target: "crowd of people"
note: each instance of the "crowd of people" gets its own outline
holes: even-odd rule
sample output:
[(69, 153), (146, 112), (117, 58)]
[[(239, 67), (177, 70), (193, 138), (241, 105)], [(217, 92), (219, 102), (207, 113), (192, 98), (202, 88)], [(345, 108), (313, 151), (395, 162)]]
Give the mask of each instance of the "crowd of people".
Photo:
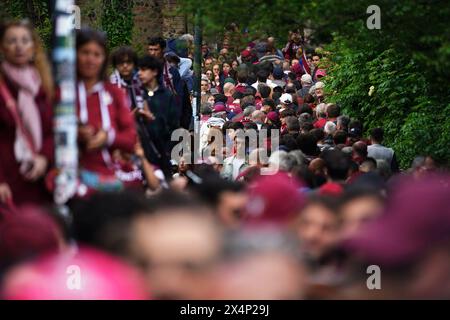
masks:
[[(344, 114), (340, 104), (329, 102), (326, 89), (328, 61), (320, 48), (307, 48), (299, 31), (292, 31), (284, 48), (278, 49), (274, 37), (253, 40), (241, 48), (226, 37), (220, 50), (213, 49), (205, 43), (202, 47), (202, 72), (199, 89), (193, 70), (193, 37), (187, 34), (170, 42), (160, 37), (148, 38), (145, 55), (139, 55), (132, 47), (119, 47), (109, 55), (106, 34), (92, 29), (78, 29), (76, 37), (76, 112), (78, 119), (79, 172), (76, 192), (68, 204), (70, 216), (62, 215), (51, 206), (55, 173), (53, 125), (53, 107), (58, 97), (47, 56), (36, 33), (27, 22), (12, 21), (0, 28), (0, 148), (0, 297), (6, 299), (275, 299), (450, 298), (450, 178), (445, 168), (428, 155), (417, 155), (409, 169), (401, 170), (394, 150), (383, 143), (384, 128), (363, 128), (363, 119), (353, 119)], [(186, 132), (195, 143), (174, 154), (178, 141), (172, 135), (179, 130)], [(379, 266), (381, 281), (367, 271), (370, 266)]]

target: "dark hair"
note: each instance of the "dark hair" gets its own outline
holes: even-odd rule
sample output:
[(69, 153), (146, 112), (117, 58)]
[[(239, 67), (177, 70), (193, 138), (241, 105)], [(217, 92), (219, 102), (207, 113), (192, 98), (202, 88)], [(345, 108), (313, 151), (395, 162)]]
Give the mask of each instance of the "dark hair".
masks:
[(274, 111), (276, 106), (274, 100), (272, 99), (266, 98), (268, 99), (264, 99), (262, 103), (263, 107), (265, 105), (269, 105), (271, 107), (272, 111)]
[(256, 123), (252, 122), (246, 122), (244, 125), (244, 129), (246, 130), (250, 129), (257, 130), (258, 128)]
[(266, 82), (269, 75), (267, 71), (263, 69), (264, 70), (259, 70), (256, 75), (257, 76), (257, 80), (260, 82), (266, 83), (264, 82)]
[(325, 167), (327, 168), (328, 176), (333, 180), (346, 180), (350, 166), (350, 160), (348, 156), (339, 150), (334, 149), (332, 150), (325, 150), (322, 154), (322, 158), (325, 162)]
[(319, 150), (317, 146), (317, 144), (316, 137), (314, 136), (310, 133), (301, 133), (297, 138), (297, 143), (300, 150), (306, 155), (311, 156), (315, 156), (319, 154)]
[(333, 137), (334, 144), (337, 145), (341, 144), (345, 144), (347, 140), (347, 133), (345, 131), (339, 130), (337, 131), (336, 131)]
[(159, 45), (163, 51), (166, 47), (166, 41), (161, 37), (149, 37), (148, 40), (147, 44), (152, 46)]
[(233, 99), (242, 99), (244, 97), (243, 93), (239, 91), (235, 91), (233, 94)]
[(292, 134), (285, 134), (280, 137), (280, 145), (284, 146), (290, 151), (298, 149), (297, 140), (296, 141), (296, 136)]
[(279, 86), (277, 86), (273, 88), (273, 93), (280, 93), (280, 97), (282, 93), (283, 95), (283, 88)]
[(158, 71), (158, 77), (160, 76), (163, 70), (163, 67), (161, 63), (157, 58), (147, 55), (139, 59), (138, 63), (138, 67), (141, 69), (145, 69), (156, 70)]
[(112, 53), (111, 60), (112, 66), (115, 68), (120, 64), (126, 61), (131, 61), (134, 65), (136, 68), (138, 61), (138, 57), (134, 50), (130, 47), (128, 46), (124, 46), (119, 48)]
[(248, 86), (244, 91), (244, 96), (255, 96), (257, 92), (255, 88), (251, 86)]
[(326, 111), (329, 118), (337, 118), (339, 116), (340, 112), (340, 107), (337, 105), (335, 104), (331, 104), (327, 107)]
[(373, 130), (372, 128), (370, 135), (372, 139), (373, 140), (380, 143), (383, 141), (384, 136), (384, 132), (382, 128), (374, 128)]
[(108, 55), (107, 42), (107, 37), (105, 33), (89, 28), (84, 28), (76, 31), (76, 49), (77, 51), (82, 47), (90, 42), (94, 42), (100, 46), (103, 50), (105, 54), (105, 58), (100, 72), (99, 79), (106, 80), (107, 78)]
[(363, 157), (367, 157), (368, 152), (367, 150), (367, 146), (364, 142), (360, 141), (356, 142), (355, 142), (352, 147), (353, 152), (354, 152)]
[(248, 73), (246, 69), (242, 69), (237, 72), (237, 79), (239, 83), (246, 83), (248, 78)]
[(325, 134), (323, 129), (319, 128), (313, 128), (309, 133), (314, 136), (315, 140), (316, 138), (316, 144), (319, 141), (324, 139), (325, 138)]
[(287, 109), (283, 110), (280, 114), (280, 118), (284, 118), (290, 116), (295, 116), (295, 111), (291, 109)]
[(279, 100), (282, 94), (282, 92), (277, 92), (273, 91), (272, 95), (272, 99), (275, 101), (280, 102), (277, 100)]
[(287, 75), (287, 76), (291, 81), (296, 80), (296, 74), (292, 72), (289, 72)]
[(312, 123), (308, 122), (301, 122), (300, 124), (301, 130), (308, 132), (309, 132), (314, 129), (314, 127)]
[(298, 120), (297, 117), (293, 116), (289, 116), (285, 118), (286, 124), (286, 126), (289, 132), (290, 131), (296, 131), (296, 132), (300, 131), (300, 125)]
[(350, 121), (348, 126), (349, 134), (351, 134), (353, 136), (358, 137), (362, 136), (363, 130), (363, 126), (360, 120), (355, 119)]
[(133, 192), (115, 192), (113, 193), (97, 193), (88, 199), (80, 201), (75, 203), (73, 209), (73, 227), (74, 237), (79, 243), (96, 247), (120, 255), (126, 253), (129, 228), (132, 219), (137, 215), (151, 209), (143, 195)]
[(233, 122), (229, 125), (229, 129), (233, 129), (236, 130), (240, 129), (244, 129), (244, 124), (241, 122)]
[(271, 92), (271, 88), (267, 85), (263, 83), (260, 83), (258, 86), (258, 90), (260, 94), (262, 99), (270, 98), (269, 97)]
[(225, 105), (228, 99), (224, 94), (216, 94), (215, 96), (214, 94), (214, 99), (215, 103), (219, 102), (223, 102)]
[(286, 84), (285, 93), (293, 94), (296, 94), (297, 90), (294, 84), (288, 84), (287, 86)]
[(315, 99), (314, 96), (308, 93), (308, 94), (305, 95), (304, 99), (304, 103), (314, 103)]
[(311, 107), (307, 104), (303, 104), (299, 106), (297, 110), (297, 114), (300, 115), (304, 113), (307, 113), (311, 115), (311, 116), (313, 115), (313, 111)]

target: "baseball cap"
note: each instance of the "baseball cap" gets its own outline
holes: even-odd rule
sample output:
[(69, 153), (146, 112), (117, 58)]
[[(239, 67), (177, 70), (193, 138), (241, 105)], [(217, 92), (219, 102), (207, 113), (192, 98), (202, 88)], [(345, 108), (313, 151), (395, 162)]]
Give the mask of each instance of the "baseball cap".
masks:
[(273, 175), (264, 175), (257, 178), (254, 181), (249, 187), (249, 198), (245, 214), (243, 219), (249, 224), (254, 224), (267, 223), (282, 224), (288, 222), (297, 215), (305, 203), (305, 198), (299, 191), (302, 185), (299, 181), (294, 178), (289, 177), (285, 172), (279, 172)]
[(307, 74), (303, 74), (305, 75), (302, 75), (301, 80), (303, 83), (307, 83), (311, 84), (312, 83), (312, 79), (311, 75)]
[(293, 99), (291, 94), (285, 93), (280, 97), (280, 101), (285, 104), (289, 104), (293, 102)]
[(222, 112), (226, 112), (226, 108), (224, 103), (220, 102), (218, 102), (214, 104), (214, 111), (215, 113)]

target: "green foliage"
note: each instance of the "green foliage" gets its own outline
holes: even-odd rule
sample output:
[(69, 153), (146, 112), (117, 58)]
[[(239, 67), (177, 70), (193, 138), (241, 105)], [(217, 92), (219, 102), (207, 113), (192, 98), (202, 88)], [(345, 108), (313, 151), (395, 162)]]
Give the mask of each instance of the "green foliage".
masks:
[(101, 26), (108, 36), (109, 50), (122, 45), (128, 45), (132, 42), (133, 20), (133, 15), (132, 11), (133, 5), (133, 1), (129, 0), (103, 0), (103, 12), (101, 18)]
[(5, 9), (6, 7), (5, 17), (15, 19), (30, 19), (35, 27), (37, 32), (41, 38), (43, 43), (44, 47), (49, 48), (51, 39), (52, 28), (51, 21), (49, 13), (48, 1), (46, 0), (21, 1), (15, 0), (5, 0)]

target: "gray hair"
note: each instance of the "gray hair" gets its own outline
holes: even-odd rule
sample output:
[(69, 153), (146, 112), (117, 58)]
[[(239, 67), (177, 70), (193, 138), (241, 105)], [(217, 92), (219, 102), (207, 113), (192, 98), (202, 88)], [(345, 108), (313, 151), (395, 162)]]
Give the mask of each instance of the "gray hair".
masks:
[(252, 114), (256, 109), (256, 107), (254, 106), (247, 106), (243, 111), (243, 115), (246, 117), (248, 117), (252, 115)]
[(279, 170), (287, 172), (291, 171), (297, 163), (297, 160), (295, 156), (287, 153), (286, 151), (278, 150), (274, 152), (270, 155), (269, 161), (269, 165), (277, 167)]

